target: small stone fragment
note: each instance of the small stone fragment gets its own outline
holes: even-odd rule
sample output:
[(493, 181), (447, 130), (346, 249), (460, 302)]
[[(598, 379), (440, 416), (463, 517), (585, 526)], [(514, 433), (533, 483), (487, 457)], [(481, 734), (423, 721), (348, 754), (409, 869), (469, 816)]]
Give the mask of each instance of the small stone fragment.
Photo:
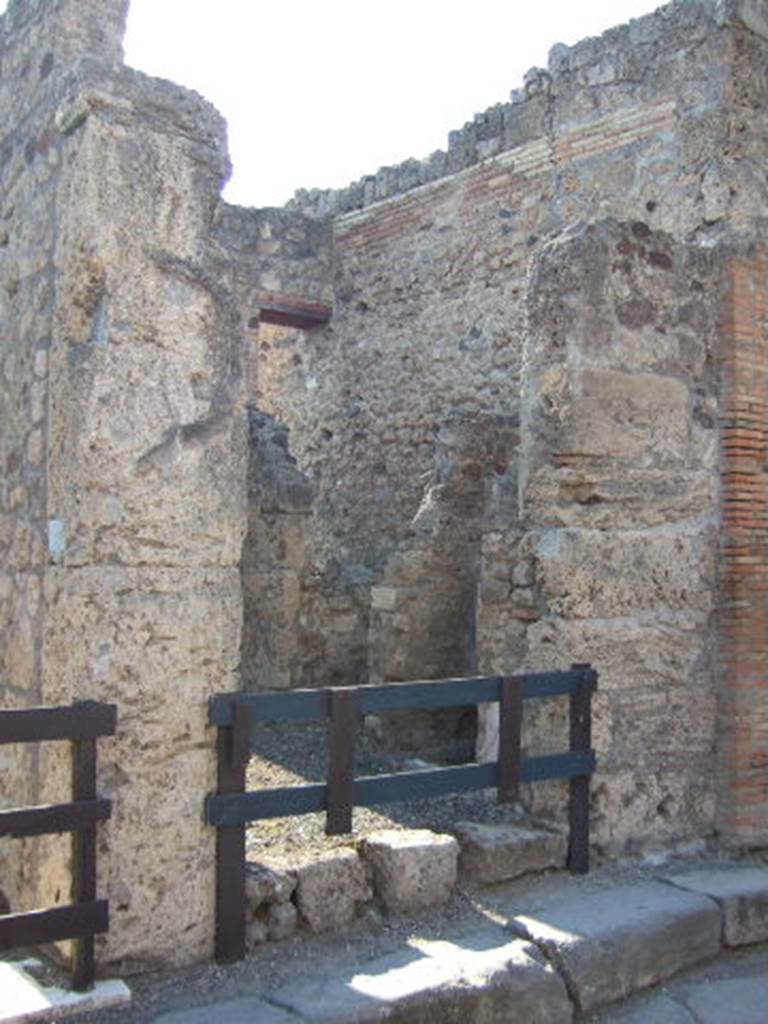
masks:
[(289, 900), (296, 887), (296, 877), (291, 873), (263, 863), (252, 862), (246, 865), (246, 896), (251, 912), (255, 913), (263, 904), (283, 903)]
[(268, 938), (268, 930), (266, 922), (260, 918), (254, 917), (247, 922), (246, 929), (246, 946), (249, 952), (256, 947), (266, 942)]
[(269, 940), (277, 941), (289, 938), (295, 933), (298, 925), (298, 913), (296, 907), (290, 902), (275, 903), (270, 906), (267, 915), (267, 922)]

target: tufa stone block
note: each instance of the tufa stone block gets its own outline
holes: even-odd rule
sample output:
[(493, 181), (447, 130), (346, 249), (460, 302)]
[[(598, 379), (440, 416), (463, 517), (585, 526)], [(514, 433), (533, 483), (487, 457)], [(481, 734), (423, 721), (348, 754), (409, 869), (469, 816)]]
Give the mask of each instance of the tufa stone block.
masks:
[(362, 862), (353, 849), (343, 848), (314, 856), (296, 868), (297, 879), (296, 900), (299, 909), (311, 929), (317, 933), (345, 927), (354, 919), (358, 903), (369, 899), (373, 896)]
[(522, 937), (534, 942), (550, 959), (559, 964), (570, 980), (569, 987), (580, 1011), (585, 1014), (663, 980), (680, 970), (717, 955), (720, 950), (721, 919), (713, 900), (660, 883), (647, 883), (615, 889), (574, 895), (549, 906), (513, 917), (509, 925)]
[(372, 869), (375, 891), (389, 911), (408, 912), (441, 904), (449, 898), (457, 879), (458, 845), (453, 836), (437, 834), (427, 830), (393, 830), (375, 832), (360, 843), (361, 854)]
[(464, 874), (480, 882), (491, 883), (512, 879), (527, 873), (564, 867), (567, 853), (567, 839), (563, 834), (545, 829), (503, 824), (491, 825), (465, 822), (457, 824), (454, 831), (460, 846), (459, 868)]
[(312, 1022), (371, 1024), (383, 1021), (396, 1021), (400, 1024), (453, 1024), (462, 1020), (488, 1024), (516, 1021), (543, 1024), (570, 1024), (574, 1016), (563, 981), (532, 945), (506, 936), (501, 930), (490, 930), (457, 936), (454, 941), (415, 940), (415, 948), (404, 954), (400, 951), (357, 965), (343, 974), (299, 982), (279, 990), (271, 998), (281, 1006)]

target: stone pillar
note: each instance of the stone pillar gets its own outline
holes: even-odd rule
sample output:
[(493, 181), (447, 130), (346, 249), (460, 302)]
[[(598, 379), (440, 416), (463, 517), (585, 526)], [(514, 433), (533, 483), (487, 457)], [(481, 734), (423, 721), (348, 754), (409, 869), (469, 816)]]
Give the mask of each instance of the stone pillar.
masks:
[[(5, 707), (27, 707), (43, 703), (44, 578), (47, 566), (47, 471), (49, 455), (49, 364), (56, 286), (55, 251), (57, 226), (56, 198), (61, 180), (63, 136), (56, 124), (56, 114), (73, 60), (85, 54), (106, 69), (115, 69), (122, 54), (121, 40), (128, 0), (59, 0), (48, 2), (11, 0), (0, 22), (1, 75), (0, 80), (0, 197), (0, 421), (0, 704)], [(38, 883), (42, 842), (4, 840), (0, 842), (0, 890), (16, 910), (32, 909), (39, 905)], [(0, 803), (4, 807), (31, 804), (41, 801), (41, 749), (34, 745), (0, 747)], [(64, 858), (69, 854), (65, 844), (59, 842)]]
[(768, 258), (763, 250), (733, 256), (729, 262), (720, 352), (721, 392), (720, 408), (722, 521), (720, 555), (719, 790), (718, 827), (727, 840), (753, 847), (768, 843)]
[[(568, 666), (572, 662), (592, 662), (600, 673), (600, 688), (594, 702), (594, 737), (601, 765), (594, 781), (593, 834), (604, 849), (616, 853), (709, 835), (714, 829), (715, 651), (717, 516), (717, 384), (714, 367), (720, 294), (720, 256), (711, 249), (684, 246), (643, 224), (605, 221), (574, 229), (547, 246), (533, 266), (528, 296), (528, 326), (522, 404), (520, 557), (530, 562), (538, 619), (527, 627), (527, 666), (534, 670)], [(549, 701), (526, 722), (528, 750), (561, 749), (567, 736), (563, 714), (558, 720)], [(547, 789), (535, 788), (537, 798), (547, 800)], [(562, 793), (550, 806), (563, 808)]]
[[(114, 701), (120, 711), (118, 736), (99, 743), (99, 789), (114, 801), (113, 819), (101, 830), (99, 890), (111, 900), (111, 931), (101, 944), (99, 963), (128, 971), (190, 962), (210, 956), (213, 941), (214, 833), (202, 824), (203, 798), (215, 785), (215, 733), (207, 726), (207, 701), (212, 693), (237, 689), (242, 609), (239, 566), (245, 525), (245, 420), (240, 366), (241, 330), (238, 311), (208, 263), (209, 233), (227, 168), (224, 121), (201, 97), (116, 65), (126, 4), (119, 0), (63, 0), (42, 4), (12, 4), (9, 23), (22, 25), (11, 38), (41, 81), (34, 118), (18, 141), (19, 171), (30, 184), (16, 201), (21, 333), (25, 350), (11, 357), (26, 377), (19, 382), (34, 429), (24, 433), (26, 451), (43, 445), (42, 469), (24, 473), (39, 495), (27, 547), (36, 542), (34, 569), (14, 600), (37, 613), (30, 643), (37, 700), (50, 704), (86, 698)], [(35, 870), (18, 902), (41, 906), (68, 901), (67, 841), (41, 840)], [(40, 801), (63, 799), (68, 788), (68, 760), (60, 745), (42, 746), (35, 786)], [(47, 376), (47, 388), (39, 397), (36, 380)]]

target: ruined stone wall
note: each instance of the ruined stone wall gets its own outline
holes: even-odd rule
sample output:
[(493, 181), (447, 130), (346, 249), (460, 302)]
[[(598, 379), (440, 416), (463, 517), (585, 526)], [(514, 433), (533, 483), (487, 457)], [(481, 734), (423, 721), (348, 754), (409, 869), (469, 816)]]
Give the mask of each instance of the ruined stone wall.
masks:
[[(227, 167), (224, 122), (200, 97), (117, 65), (126, 4), (59, 0), (55, 4), (12, 3), (4, 26), (4, 72), (13, 60), (27, 69), (35, 115), (10, 141), (9, 180), (19, 191), (15, 217), (6, 230), (13, 240), (17, 285), (25, 300), (14, 339), (19, 397), (29, 404), (36, 394), (33, 373), (46, 378), (42, 500), (33, 513), (49, 537), (35, 574), (42, 608), (33, 640), (35, 698), (49, 705), (83, 697), (115, 701), (119, 708), (117, 738), (100, 743), (100, 791), (114, 800), (113, 818), (100, 835), (100, 891), (111, 900), (112, 925), (99, 959), (127, 970), (208, 957), (213, 941), (213, 831), (201, 824), (201, 800), (215, 784), (214, 734), (207, 726), (207, 698), (215, 691), (237, 689), (241, 614), (240, 555), (245, 526), (245, 421), (241, 370), (242, 332), (237, 305), (215, 273), (209, 257), (213, 221)], [(18, 894), (19, 903), (43, 905), (67, 901), (66, 844), (39, 840), (38, 873)], [(66, 793), (69, 766), (63, 750), (42, 747), (37, 798), (43, 802)], [(24, 408), (30, 428), (41, 419)], [(8, 788), (18, 797), (18, 776)]]
[[(533, 69), (522, 91), (451, 136), (448, 153), (384, 171), (342, 193), (302, 194), (287, 211), (240, 211), (218, 199), (227, 164), (223, 123), (202, 98), (120, 66), (125, 0), (13, 0), (1, 22), (0, 393), (0, 638), (3, 703), (11, 707), (100, 697), (119, 705), (119, 735), (100, 745), (100, 790), (114, 801), (114, 819), (102, 830), (100, 890), (111, 899), (113, 926), (100, 960), (129, 969), (205, 958), (213, 946), (213, 832), (201, 824), (202, 798), (214, 785), (213, 732), (206, 726), (209, 694), (238, 688), (241, 656), (248, 685), (292, 686), (556, 666), (590, 660), (601, 674), (594, 729), (600, 761), (593, 808), (596, 840), (608, 853), (700, 838), (718, 827), (744, 842), (768, 837), (765, 720), (765, 261), (768, 17), (763, 0), (683, 0), (574, 48), (554, 47), (547, 70)], [(66, 842), (52, 840), (0, 849), (0, 888), (19, 909), (67, 899)], [(2, 750), (0, 797), (5, 804), (64, 799), (69, 767), (62, 749)], [(260, 309), (285, 300), (333, 304), (331, 323), (303, 330), (261, 323)], [(563, 714), (543, 710), (526, 721), (527, 749), (562, 746)], [(543, 788), (530, 798), (545, 812), (562, 806), (562, 794)]]
[[(300, 193), (292, 207), (322, 219), (334, 214), (334, 314), (328, 329), (280, 338), (279, 353), (270, 349), (259, 369), (259, 388), (270, 392), (269, 402), (291, 429), (291, 442), (302, 470), (316, 480), (315, 550), (319, 560), (372, 572), (376, 581), (407, 539), (435, 465), (435, 436), (452, 413), (506, 416), (516, 408), (520, 386), (528, 270), (539, 249), (575, 220), (613, 215), (684, 235), (724, 218), (733, 204), (714, 158), (722, 142), (721, 112), (729, 79), (720, 30), (709, 2), (684, 2), (572, 48), (555, 47), (548, 70), (533, 70), (511, 103), (492, 109), (451, 137), (448, 154), (386, 170), (341, 193)], [(523, 631), (531, 613), (529, 587), (521, 586), (519, 619), (502, 612), (512, 631)], [(348, 642), (359, 651), (365, 614)], [(349, 681), (364, 677), (360, 669), (350, 672)], [(429, 671), (430, 657), (426, 652), (421, 671)]]
[[(301, 465), (317, 481), (316, 542), (319, 554), (375, 574), (369, 637), (374, 664), (389, 643), (396, 661), (408, 655), (389, 635), (396, 611), (387, 584), (413, 556), (412, 533), (435, 465), (435, 433), (453, 410), (477, 417), (510, 414), (522, 392), (525, 397), (517, 502), (506, 496), (486, 517), (477, 639), (481, 669), (499, 671), (591, 660), (603, 674), (596, 729), (603, 770), (594, 805), (598, 839), (610, 851), (706, 835), (716, 826), (715, 749), (729, 734), (728, 715), (715, 721), (716, 696), (729, 683), (716, 675), (718, 591), (718, 372), (728, 246), (759, 235), (765, 209), (765, 4), (678, 0), (655, 13), (571, 48), (555, 46), (546, 69), (533, 69), (510, 103), (493, 108), (450, 137), (448, 153), (386, 169), (339, 193), (298, 193), (291, 208), (321, 218), (334, 217), (334, 318), (322, 336), (301, 339), (300, 370), (285, 375), (279, 402)], [(758, 786), (754, 764), (762, 764), (759, 716), (749, 745), (734, 734), (734, 786)], [(557, 746), (558, 714), (530, 722), (529, 744)], [(438, 636), (415, 658), (408, 656), (408, 674), (428, 674), (445, 637)], [(435, 550), (421, 558), (436, 603), (450, 574), (436, 569)], [(758, 393), (750, 399), (750, 423), (731, 420), (732, 429), (746, 427), (759, 463)], [(734, 627), (762, 644), (763, 611)], [(740, 584), (741, 602), (754, 602), (762, 568), (753, 584)], [(758, 675), (762, 662), (747, 643), (746, 657)], [(584, 223), (596, 224), (594, 236), (574, 229)], [(465, 668), (467, 650), (461, 650), (454, 670)]]

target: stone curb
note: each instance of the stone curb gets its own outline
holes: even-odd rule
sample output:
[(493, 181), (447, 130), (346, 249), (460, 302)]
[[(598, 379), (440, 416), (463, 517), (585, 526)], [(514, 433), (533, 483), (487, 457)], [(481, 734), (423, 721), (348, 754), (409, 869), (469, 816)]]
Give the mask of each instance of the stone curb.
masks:
[[(749, 935), (760, 936), (768, 926), (768, 869), (751, 866), (733, 866), (670, 876), (639, 884), (574, 893), (545, 906), (501, 914), (501, 923), (441, 941), (412, 939), (401, 951), (360, 963), (345, 975), (298, 978), (296, 983), (253, 999), (216, 1006), (216, 1020), (226, 1024), (286, 1024), (292, 1021), (361, 1024), (390, 1021), (404, 1024), (572, 1024), (574, 1017), (614, 1004), (685, 969), (713, 958), (729, 946), (729, 919), (748, 923)], [(204, 1010), (183, 1014), (173, 1013), (155, 1019), (155, 1024), (204, 1024)], [(735, 933), (741, 942), (747, 941), (744, 931)]]

